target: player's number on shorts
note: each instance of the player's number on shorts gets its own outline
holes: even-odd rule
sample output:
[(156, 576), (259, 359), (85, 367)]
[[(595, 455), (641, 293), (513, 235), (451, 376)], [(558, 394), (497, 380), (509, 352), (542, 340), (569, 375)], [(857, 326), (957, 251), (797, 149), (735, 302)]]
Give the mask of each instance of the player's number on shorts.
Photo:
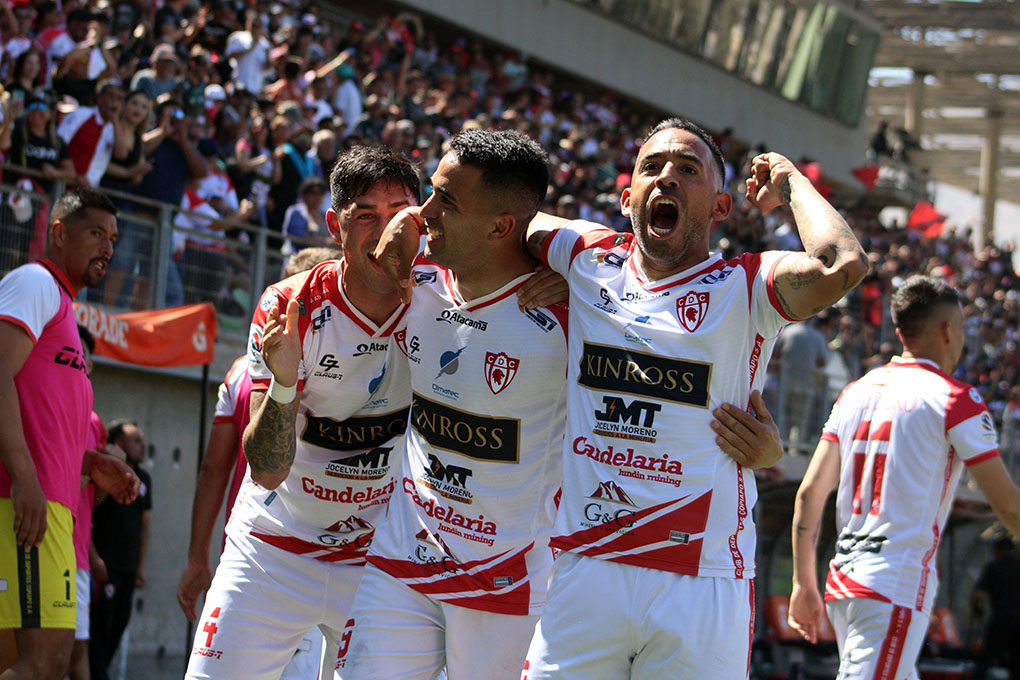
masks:
[(63, 575), (65, 579), (65, 599), (69, 601), (71, 599), (70, 586), (70, 574), (69, 570), (65, 570)]
[(337, 657), (338, 660), (342, 659), (346, 656), (352, 635), (355, 622), (353, 617), (346, 622), (344, 631), (340, 639)]
[[(215, 622), (211, 620), (207, 620), (203, 625), (202, 632), (207, 634), (207, 637), (205, 647), (211, 647), (213, 638), (218, 630), (218, 628)], [(210, 619), (218, 618), (220, 614), (221, 608), (217, 606), (210, 615)]]

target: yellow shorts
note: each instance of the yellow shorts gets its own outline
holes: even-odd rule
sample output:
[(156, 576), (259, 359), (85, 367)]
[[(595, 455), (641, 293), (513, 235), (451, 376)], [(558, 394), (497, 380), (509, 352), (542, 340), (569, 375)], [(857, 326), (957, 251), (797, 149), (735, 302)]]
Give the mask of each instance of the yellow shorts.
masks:
[(74, 629), (76, 621), (76, 563), (72, 537), (74, 517), (65, 505), (47, 501), (47, 527), (43, 542), (40, 546), (26, 549), (17, 546), (13, 529), (14, 513), (11, 498), (0, 498), (0, 629), (43, 628), (61, 628)]

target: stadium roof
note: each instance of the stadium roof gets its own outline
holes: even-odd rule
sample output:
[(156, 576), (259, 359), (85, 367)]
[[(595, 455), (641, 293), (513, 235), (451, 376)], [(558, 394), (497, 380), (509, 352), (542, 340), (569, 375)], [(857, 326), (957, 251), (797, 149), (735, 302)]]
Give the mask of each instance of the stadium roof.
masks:
[(1020, 0), (865, 0), (853, 4), (874, 16), (886, 28), (872, 72), (868, 109), (872, 121), (887, 120), (891, 127), (903, 126), (910, 107), (913, 74), (919, 74), (924, 83), (920, 124), (921, 151), (913, 153), (912, 160), (918, 167), (927, 168), (935, 179), (978, 192), (983, 140), (988, 128), (988, 112), (996, 110), (1002, 112), (998, 188), (998, 197), (1013, 200), (1020, 196)]

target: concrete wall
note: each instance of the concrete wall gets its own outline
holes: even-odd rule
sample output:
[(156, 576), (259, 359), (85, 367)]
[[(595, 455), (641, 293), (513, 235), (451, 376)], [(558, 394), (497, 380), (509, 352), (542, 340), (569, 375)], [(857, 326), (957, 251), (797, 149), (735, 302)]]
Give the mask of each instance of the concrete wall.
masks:
[(401, 4), (428, 16), (434, 16), (521, 51), (534, 58), (665, 110), (688, 117), (717, 131), (731, 126), (739, 137), (753, 144), (764, 141), (769, 148), (796, 159), (806, 155), (818, 160), (827, 174), (841, 181), (854, 182), (849, 170), (862, 164), (867, 143), (866, 124), (857, 129), (849, 128), (713, 66), (565, 0), (516, 0), (507, 3), (484, 0), (399, 0)]
[[(199, 368), (155, 372), (113, 363), (98, 357), (92, 377), (96, 411), (106, 423), (119, 418), (135, 419), (144, 433), (148, 447), (146, 466), (152, 478), (153, 509), (146, 586), (136, 594), (136, 606), (130, 623), (129, 648), (131, 652), (156, 653), (162, 646), (169, 655), (184, 655), (187, 622), (176, 601), (176, 587), (186, 562), (198, 455), (201, 388)], [(206, 434), (211, 423), (218, 385), (222, 382), (226, 368), (242, 349), (241, 343), (218, 343), (215, 363), (211, 371), (206, 420)], [(221, 525), (214, 534), (214, 542), (221, 536)], [(218, 545), (214, 545), (211, 552), (218, 555)]]

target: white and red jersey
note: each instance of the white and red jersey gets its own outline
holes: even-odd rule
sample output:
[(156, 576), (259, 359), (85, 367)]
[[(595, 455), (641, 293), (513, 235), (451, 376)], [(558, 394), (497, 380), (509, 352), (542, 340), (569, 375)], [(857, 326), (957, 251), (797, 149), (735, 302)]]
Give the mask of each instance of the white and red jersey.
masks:
[(514, 615), (538, 614), (543, 605), (553, 555), (548, 545), (555, 510), (554, 496), (560, 484), (560, 457), (565, 413), (566, 309), (558, 306), (523, 312), (518, 308), (516, 292), (531, 274), (521, 276), (482, 298), (466, 301), (460, 297), (451, 271), (421, 260), (412, 271), (416, 286), (406, 325), (395, 338), (408, 358), (414, 391), (403, 464), (389, 514), (370, 551), (368, 561), (415, 590), (434, 599), (477, 610)]
[(174, 231), (175, 251), (185, 246), (213, 252), (227, 252), (226, 243), (214, 237), (222, 236), (222, 232), (218, 231), (211, 226), (220, 216), (219, 212), (195, 191), (187, 189), (182, 199), (181, 208), (185, 211), (196, 213), (205, 217), (192, 216), (184, 212), (178, 212), (174, 218), (173, 225), (190, 232)]
[(548, 235), (543, 248), (543, 259), (570, 282), (570, 337), (568, 410), (562, 492), (552, 545), (581, 555), (688, 575), (739, 578), (754, 577), (755, 533), (751, 512), (757, 496), (753, 474), (719, 450), (711, 427), (712, 410), (725, 402), (747, 405), (752, 389), (762, 389), (774, 340), (790, 319), (784, 318), (773, 291), (774, 268), (787, 253), (747, 254), (727, 262), (717, 253), (692, 268), (658, 281), (648, 282), (634, 263), (634, 238), (582, 221), (574, 221)]
[(222, 198), (226, 206), (232, 211), (237, 211), (239, 207), (239, 202), (235, 188), (226, 172), (219, 167), (218, 162), (210, 163), (209, 173), (203, 178), (198, 181), (198, 186), (195, 192), (200, 198), (209, 201), (215, 198)]
[(226, 499), (226, 518), (228, 522), (235, 501), (247, 470), (247, 464), (242, 445), (243, 434), (250, 420), (250, 395), (252, 384), (247, 369), (247, 355), (242, 355), (236, 359), (228, 371), (218, 391), (218, 398), (214, 413), (214, 423), (230, 423), (235, 430), (237, 438), (237, 456), (235, 468), (231, 478)]
[(114, 140), (114, 128), (112, 122), (103, 120), (96, 107), (78, 107), (63, 118), (57, 130), (58, 135), (66, 142), (76, 172), (86, 177), (92, 186), (98, 186), (105, 173), (112, 155)]
[(929, 360), (894, 357), (890, 363), (875, 369), (843, 390), (824, 428), (822, 439), (839, 443), (840, 476), (836, 506), (838, 538), (826, 585), (826, 600), (860, 597), (875, 599), (930, 613), (937, 589), (935, 555), (963, 467), (999, 456), (993, 420), (976, 389), (951, 377)]
[(254, 315), (249, 338), (248, 371), (255, 390), (266, 390), (272, 377), (261, 357), (262, 328), (270, 310), (277, 304), (284, 310), (292, 297), (299, 302), (298, 328), (304, 354), (299, 367), (296, 455), (288, 478), (273, 492), (254, 483), (248, 473), (238, 496), (226, 533), (241, 532), (278, 547), (316, 559), (346, 564), (364, 564), (365, 554), (395, 486), (394, 475), (399, 463), (410, 401), (410, 382), (405, 358), (389, 339), (407, 311), (405, 306), (398, 307), (386, 322), (378, 326), (356, 309), (340, 287), (342, 261), (328, 261), (267, 288)]

